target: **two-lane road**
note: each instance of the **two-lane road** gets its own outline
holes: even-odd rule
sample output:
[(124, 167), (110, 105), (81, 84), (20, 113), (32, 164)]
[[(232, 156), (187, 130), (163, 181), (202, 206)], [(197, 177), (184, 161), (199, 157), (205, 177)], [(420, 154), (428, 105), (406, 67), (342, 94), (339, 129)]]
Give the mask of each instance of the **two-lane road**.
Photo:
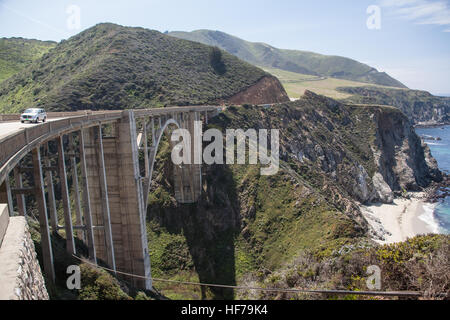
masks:
[[(29, 123), (22, 123), (19, 121), (13, 121), (11, 122), (0, 122), (0, 139), (4, 139), (3, 138), (12, 134), (31, 127), (35, 126), (42, 125), (42, 122), (38, 123), (39, 124)], [(64, 118), (57, 118), (53, 119), (49, 119), (46, 121), (51, 122), (63, 119)]]

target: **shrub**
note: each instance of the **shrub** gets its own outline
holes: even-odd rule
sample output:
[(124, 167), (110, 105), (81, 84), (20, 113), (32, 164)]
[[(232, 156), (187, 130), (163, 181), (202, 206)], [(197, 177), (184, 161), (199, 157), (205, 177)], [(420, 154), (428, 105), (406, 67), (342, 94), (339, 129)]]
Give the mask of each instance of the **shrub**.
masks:
[(223, 61), (222, 57), (222, 53), (220, 49), (216, 47), (212, 47), (210, 51), (210, 63), (212, 67), (217, 74), (222, 75), (226, 73), (226, 67)]
[(82, 300), (132, 300), (121, 288), (117, 280), (105, 271), (94, 268), (85, 264), (80, 265), (81, 271), (81, 277), (82, 281), (81, 290), (78, 297)]

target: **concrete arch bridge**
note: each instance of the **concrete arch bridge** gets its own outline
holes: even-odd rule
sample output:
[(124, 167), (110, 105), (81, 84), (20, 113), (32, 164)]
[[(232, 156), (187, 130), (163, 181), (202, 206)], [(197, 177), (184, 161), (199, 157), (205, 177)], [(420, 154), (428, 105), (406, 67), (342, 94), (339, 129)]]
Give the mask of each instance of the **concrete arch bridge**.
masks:
[[(98, 258), (105, 261), (112, 270), (141, 276), (148, 279), (127, 278), (136, 288), (147, 289), (152, 288), (150, 260), (146, 232), (146, 209), (158, 147), (165, 132), (174, 128), (188, 129), (193, 138), (194, 122), (207, 120), (219, 113), (221, 107), (211, 106), (179, 107), (159, 109), (94, 112), (56, 113), (49, 114), (49, 122), (39, 125), (19, 128), (19, 122), (0, 122), (0, 202), (8, 205), (9, 214), (27, 215), (27, 198), (33, 197), (36, 202), (39, 216), (44, 272), (50, 281), (55, 281), (54, 261), (50, 233), (64, 230), (68, 254), (76, 254), (75, 238), (85, 241), (88, 248), (90, 261), (97, 263)], [(201, 165), (192, 164), (174, 168), (175, 196), (179, 203), (195, 203), (202, 192), (202, 178)], [(65, 224), (59, 226), (56, 208), (55, 192), (60, 192)], [(3, 120), (18, 120), (17, 116), (3, 116)], [(32, 184), (24, 182), (26, 176), (32, 176)]]

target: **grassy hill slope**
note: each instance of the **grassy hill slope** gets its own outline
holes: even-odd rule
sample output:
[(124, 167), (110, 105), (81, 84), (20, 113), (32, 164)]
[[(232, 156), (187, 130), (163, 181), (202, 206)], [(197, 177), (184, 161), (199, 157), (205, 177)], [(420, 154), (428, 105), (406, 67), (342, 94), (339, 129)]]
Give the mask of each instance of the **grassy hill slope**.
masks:
[(29, 65), (34, 61), (40, 58), (51, 49), (56, 46), (56, 42), (47, 41), (31, 40), (19, 38), (0, 38), (0, 83)]
[[(274, 77), (226, 52), (220, 51), (213, 62), (211, 57), (213, 48), (205, 45), (168, 36), (156, 31), (139, 28), (124, 27), (112, 24), (100, 24), (60, 43), (52, 50), (21, 73), (0, 84), (0, 112), (16, 112), (29, 106), (44, 106), (47, 110), (114, 109), (160, 107), (168, 104), (174, 105), (204, 104), (229, 98), (255, 84), (264, 77), (277, 81)], [(280, 84), (280, 90), (286, 95)]]
[(248, 62), (258, 66), (274, 68), (309, 75), (332, 77), (342, 79), (402, 88), (406, 88), (403, 84), (383, 72), (379, 72), (375, 69), (371, 67), (351, 59), (337, 56), (328, 56), (305, 51), (279, 49), (263, 43), (252, 43), (219, 31), (203, 30), (198, 30), (191, 32), (170, 32), (169, 35), (176, 37), (198, 42), (219, 47), (240, 58)]
[(304, 94), (306, 90), (335, 99), (343, 99), (350, 98), (353, 94), (345, 92), (340, 88), (347, 87), (360, 87), (364, 86), (389, 88), (394, 89), (394, 87), (386, 87), (378, 85), (335, 78), (327, 77), (315, 76), (297, 73), (274, 68), (263, 68), (263, 69), (278, 78), (286, 90), (290, 98), (298, 99)]

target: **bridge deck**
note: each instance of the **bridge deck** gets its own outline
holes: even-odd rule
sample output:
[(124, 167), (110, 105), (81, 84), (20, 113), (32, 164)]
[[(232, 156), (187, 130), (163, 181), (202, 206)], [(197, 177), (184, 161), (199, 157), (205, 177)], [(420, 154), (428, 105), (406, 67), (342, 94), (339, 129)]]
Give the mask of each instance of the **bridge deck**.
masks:
[[(20, 121), (12, 121), (8, 122), (0, 122), (0, 139), (26, 129), (29, 128), (37, 126), (42, 125), (42, 123), (37, 124), (29, 123), (20, 123)], [(65, 118), (57, 118), (53, 119), (49, 119), (48, 122), (52, 122), (64, 119)]]

